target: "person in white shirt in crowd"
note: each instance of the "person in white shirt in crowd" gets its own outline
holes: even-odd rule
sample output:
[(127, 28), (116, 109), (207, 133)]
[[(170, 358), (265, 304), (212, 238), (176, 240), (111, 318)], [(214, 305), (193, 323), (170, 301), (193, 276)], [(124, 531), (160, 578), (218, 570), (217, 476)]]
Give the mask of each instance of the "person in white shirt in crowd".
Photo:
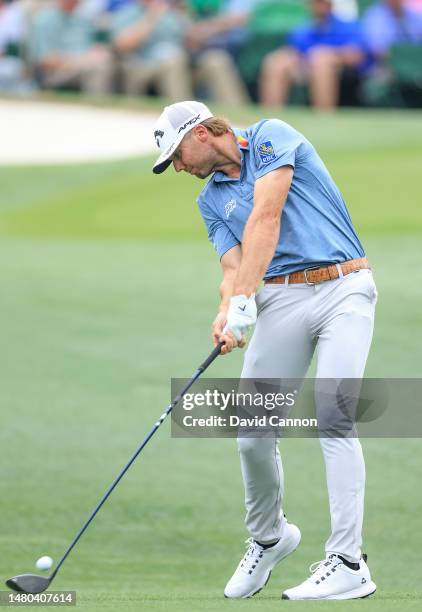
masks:
[(11, 92), (19, 90), (23, 87), (27, 77), (24, 62), (21, 57), (22, 53), (22, 45), (25, 34), (25, 21), (24, 14), (21, 3), (17, 0), (13, 1), (9, 0), (0, 0), (0, 91), (7, 92)]

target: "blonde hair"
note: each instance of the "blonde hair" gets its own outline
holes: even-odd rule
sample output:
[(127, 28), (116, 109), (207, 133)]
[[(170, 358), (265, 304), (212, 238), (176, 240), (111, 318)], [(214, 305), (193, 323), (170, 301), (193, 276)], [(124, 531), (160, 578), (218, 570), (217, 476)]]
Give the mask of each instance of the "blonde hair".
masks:
[(221, 117), (212, 117), (200, 123), (205, 127), (216, 137), (221, 136), (229, 132), (233, 134), (233, 130), (229, 122), (225, 118)]

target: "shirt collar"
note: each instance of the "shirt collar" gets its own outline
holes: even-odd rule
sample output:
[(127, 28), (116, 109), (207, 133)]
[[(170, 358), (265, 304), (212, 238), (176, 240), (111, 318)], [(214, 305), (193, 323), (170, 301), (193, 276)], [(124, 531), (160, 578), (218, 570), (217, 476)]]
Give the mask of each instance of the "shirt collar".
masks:
[[(241, 152), (241, 177), (242, 173), (244, 161), (244, 151), (249, 150), (249, 141), (245, 138), (239, 134), (235, 134), (236, 136), (238, 146)], [(237, 181), (241, 179), (233, 178), (229, 177), (220, 171), (216, 171), (213, 177), (214, 182), (220, 182)]]

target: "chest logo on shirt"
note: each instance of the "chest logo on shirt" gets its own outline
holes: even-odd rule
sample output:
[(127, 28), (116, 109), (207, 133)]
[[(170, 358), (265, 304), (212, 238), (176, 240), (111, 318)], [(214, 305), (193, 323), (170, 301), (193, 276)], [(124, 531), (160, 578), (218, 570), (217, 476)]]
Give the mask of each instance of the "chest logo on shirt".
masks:
[(257, 148), (258, 153), (261, 160), (264, 164), (267, 164), (275, 160), (276, 160), (276, 156), (273, 145), (271, 141), (267, 141), (258, 145)]
[(231, 199), (230, 201), (225, 204), (225, 210), (226, 218), (228, 219), (232, 211), (236, 208), (237, 204), (237, 203), (235, 199)]

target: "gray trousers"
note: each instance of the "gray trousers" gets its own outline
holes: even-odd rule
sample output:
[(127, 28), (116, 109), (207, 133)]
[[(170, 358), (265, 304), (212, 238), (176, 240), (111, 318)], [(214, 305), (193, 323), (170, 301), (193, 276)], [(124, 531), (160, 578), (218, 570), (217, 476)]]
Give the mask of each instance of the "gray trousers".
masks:
[[(304, 378), (316, 348), (317, 354), (317, 378), (362, 378), (372, 338), (377, 293), (371, 270), (361, 270), (338, 279), (311, 286), (304, 284), (288, 285), (266, 284), (257, 296), (258, 316), (255, 330), (245, 355), (242, 378)], [(365, 466), (360, 441), (356, 438), (339, 438), (321, 437), (320, 442), (324, 456), (331, 517), (331, 534), (326, 544), (326, 552), (340, 554), (355, 563), (360, 559), (361, 553), (365, 476)], [(270, 543), (282, 537), (284, 522), (282, 504), (284, 489), (282, 464), (276, 438), (238, 438), (242, 473), (245, 487), (246, 525), (251, 536), (259, 542)]]

